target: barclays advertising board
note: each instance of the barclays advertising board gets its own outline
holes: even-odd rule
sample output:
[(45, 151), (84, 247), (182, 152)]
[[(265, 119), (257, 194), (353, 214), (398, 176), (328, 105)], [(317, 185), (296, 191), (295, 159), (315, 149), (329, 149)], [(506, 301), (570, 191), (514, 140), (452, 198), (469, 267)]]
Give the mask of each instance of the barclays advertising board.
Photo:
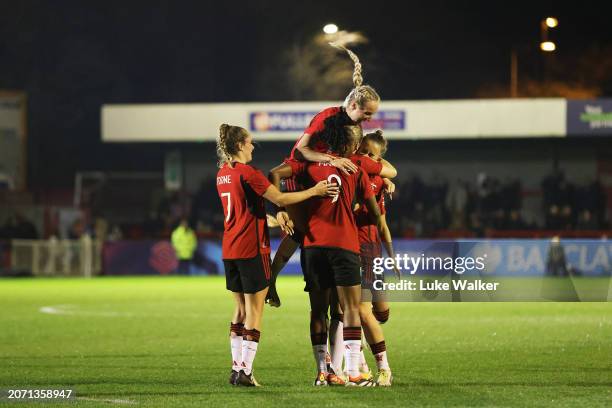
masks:
[(555, 243), (549, 240), (535, 239), (531, 240), (502, 240), (458, 241), (458, 256), (469, 256), (474, 257), (481, 256), (485, 258), (485, 269), (480, 275), (519, 276), (537, 276), (570, 274), (574, 275), (600, 277), (612, 275), (612, 242), (605, 240), (580, 240), (568, 239)]
[[(429, 268), (420, 267), (411, 270), (403, 267), (406, 258), (413, 260), (439, 259), (444, 267), (446, 259), (451, 259), (454, 266), (453, 272), (458, 273), (458, 259), (481, 259), (485, 267), (480, 270), (475, 267), (469, 268), (463, 267), (461, 274), (467, 276), (511, 276), (522, 277), (571, 274), (589, 277), (605, 277), (612, 276), (612, 242), (608, 240), (563, 240), (557, 245), (548, 240), (535, 239), (531, 240), (466, 240), (448, 241), (395, 239), (394, 244), (396, 254), (400, 256), (400, 264), (403, 274), (409, 274), (414, 270), (414, 275), (444, 275), (449, 273), (448, 269), (435, 267)], [(282, 274), (301, 274), (299, 250), (292, 257)], [(275, 241), (271, 247), (276, 248)], [(430, 265), (440, 265), (434, 262)]]
[[(447, 275), (451, 272), (467, 277), (482, 276), (491, 276), (524, 277), (561, 276), (608, 277), (612, 276), (612, 242), (608, 240), (561, 240), (558, 244), (547, 240), (538, 239), (528, 240), (464, 240), (448, 241), (396, 239), (394, 243), (395, 251), (399, 259), (397, 263), (404, 275), (426, 276)], [(113, 275), (169, 274), (178, 266), (171, 244), (166, 241), (119, 241), (105, 245), (103, 255), (105, 269), (104, 274)], [(221, 242), (216, 240), (204, 240), (199, 243), (197, 253), (192, 266), (191, 274), (223, 274)], [(282, 273), (284, 275), (301, 275), (299, 249), (291, 258)], [(274, 250), (280, 243), (278, 239), (272, 239), (271, 245)]]

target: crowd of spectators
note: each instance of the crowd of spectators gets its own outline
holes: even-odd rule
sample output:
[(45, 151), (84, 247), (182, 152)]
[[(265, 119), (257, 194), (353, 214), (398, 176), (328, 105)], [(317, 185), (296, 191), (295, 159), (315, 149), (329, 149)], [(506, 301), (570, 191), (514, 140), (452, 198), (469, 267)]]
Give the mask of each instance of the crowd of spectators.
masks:
[(609, 228), (606, 218), (606, 196), (600, 183), (596, 180), (582, 185), (575, 185), (567, 181), (562, 171), (555, 171), (541, 182), (542, 194), (543, 216), (537, 216), (528, 221), (524, 219), (523, 202), (524, 191), (520, 179), (509, 179), (502, 181), (483, 172), (478, 174), (475, 181), (471, 183), (457, 178), (451, 183), (439, 176), (434, 176), (430, 182), (426, 183), (416, 174), (399, 186), (397, 196), (390, 204), (393, 214), (399, 215), (390, 219), (396, 233), (411, 231), (417, 236), (435, 236), (436, 231), (444, 230), (469, 231), (480, 237), (488, 230), (510, 231), (539, 229), (563, 231), (582, 230), (601, 230)]
[(397, 197), (389, 203), (392, 212), (400, 216), (395, 220), (390, 220), (397, 232), (413, 231), (415, 236), (434, 236), (438, 230), (472, 231), (479, 236), (486, 229), (509, 230), (529, 229), (533, 227), (522, 218), (522, 183), (517, 179), (502, 181), (481, 172), (473, 183), (460, 179), (449, 182), (436, 174), (428, 184), (419, 176), (415, 175), (398, 186)]
[[(601, 185), (597, 180), (582, 184), (571, 184), (561, 171), (556, 171), (542, 180), (540, 197), (542, 202), (542, 211), (531, 212), (529, 220), (524, 219), (523, 198), (526, 193), (519, 179), (507, 179), (502, 181), (483, 172), (471, 181), (456, 179), (450, 181), (437, 174), (426, 181), (417, 174), (397, 181), (397, 188), (392, 200), (386, 200), (389, 211), (388, 222), (394, 236), (438, 237), (441, 230), (465, 234), (469, 236), (485, 236), (487, 231), (549, 230), (553, 231), (606, 230), (610, 228), (606, 218), (606, 196)], [(76, 219), (69, 231), (69, 238), (76, 239), (85, 232), (94, 238), (111, 239), (151, 239), (168, 238), (183, 217), (187, 218), (190, 226), (199, 237), (219, 237), (223, 229), (223, 214), (217, 196), (214, 176), (201, 181), (200, 187), (194, 193), (174, 192), (158, 197), (149, 209), (143, 209), (144, 219), (131, 222), (115, 222), (92, 214), (88, 221)], [(15, 213), (0, 228), (0, 239), (23, 238), (33, 239), (39, 237), (36, 227), (21, 214)], [(279, 232), (272, 230), (275, 235)]]
[(606, 215), (606, 197), (601, 185), (597, 180), (592, 181), (583, 185), (575, 185), (567, 181), (563, 172), (557, 170), (542, 181), (543, 207), (545, 214), (545, 225), (547, 229), (566, 230), (574, 229), (583, 230), (591, 230), (607, 228)]
[(0, 240), (5, 239), (37, 239), (39, 236), (36, 228), (32, 221), (19, 212), (15, 212), (7, 218), (4, 224), (0, 226)]

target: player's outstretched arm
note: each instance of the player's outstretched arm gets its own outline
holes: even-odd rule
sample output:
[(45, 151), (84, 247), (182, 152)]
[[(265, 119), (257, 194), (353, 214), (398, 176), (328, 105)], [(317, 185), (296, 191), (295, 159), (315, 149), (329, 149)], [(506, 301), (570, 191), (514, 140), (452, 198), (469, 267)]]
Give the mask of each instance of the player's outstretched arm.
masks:
[(285, 163), (283, 163), (271, 169), (268, 178), (269, 180), (279, 191), (282, 178), (288, 178), (293, 175), (293, 171), (291, 166)]
[(384, 193), (388, 195), (390, 199), (393, 199), (393, 195), (396, 189), (395, 185), (391, 180), (387, 178), (383, 178), (384, 188)]
[[(393, 246), (392, 238), (390, 230), (387, 223), (385, 214), (381, 214), (380, 217), (381, 223), (381, 227), (380, 231), (382, 232), (381, 237), (382, 242), (389, 257), (395, 259), (395, 254)], [(399, 270), (394, 263), (394, 271), (397, 277), (401, 279), (401, 274)]]
[(308, 133), (304, 133), (300, 139), (297, 146), (297, 150), (302, 159), (312, 162), (330, 162), (334, 157), (325, 153), (317, 152), (309, 147), (308, 144), (309, 144), (311, 135)]
[(329, 197), (339, 194), (339, 186), (335, 183), (329, 183), (326, 179), (317, 183), (315, 186), (304, 191), (285, 193), (280, 192), (274, 185), (270, 185), (264, 194), (263, 197), (280, 207), (284, 207), (288, 205), (292, 205), (316, 196)]
[[(293, 170), (291, 166), (285, 163), (282, 163), (271, 170), (268, 177), (270, 182), (279, 190), (280, 190), (281, 179), (291, 177), (293, 174)], [(279, 226), (283, 232), (289, 235), (293, 235), (294, 231), (294, 224), (285, 210), (281, 208), (279, 208), (276, 215), (276, 220)]]
[(365, 199), (365, 205), (368, 211), (368, 215), (372, 224), (376, 225), (381, 237), (383, 236), (382, 228), (382, 224), (380, 210), (377, 203), (374, 195), (373, 195)]
[(386, 160), (385, 159), (381, 159), (382, 167), (380, 174), (381, 177), (389, 179), (393, 178), (397, 176), (397, 171), (393, 165)]
[(307, 161), (314, 162), (330, 163), (330, 164), (347, 174), (357, 171), (357, 166), (350, 160), (346, 158), (340, 158), (324, 153), (316, 152), (308, 146), (311, 134), (304, 133), (298, 142), (297, 149), (300, 157)]
[[(378, 231), (384, 246), (387, 253), (390, 258), (395, 258), (390, 231), (386, 222), (385, 215), (381, 215), (380, 210), (373, 195), (364, 202), (368, 210), (368, 214), (370, 218), (372, 223), (376, 224)], [(394, 269), (396, 276), (401, 277), (400, 273), (396, 265), (394, 265)]]

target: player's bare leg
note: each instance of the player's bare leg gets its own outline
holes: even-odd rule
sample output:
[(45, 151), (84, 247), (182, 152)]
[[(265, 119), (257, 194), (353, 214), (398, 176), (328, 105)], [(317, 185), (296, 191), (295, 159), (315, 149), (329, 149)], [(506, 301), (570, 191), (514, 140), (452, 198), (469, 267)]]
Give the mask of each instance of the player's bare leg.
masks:
[(343, 326), (343, 314), (339, 302), (337, 292), (336, 290), (332, 290), (330, 296), (330, 313), (329, 334), (330, 356), (327, 381), (329, 385), (344, 385), (343, 372), (342, 365), (344, 357)]
[(349, 380), (346, 385), (369, 386), (377, 385), (366, 379), (361, 378), (359, 369), (361, 342), (361, 320), (359, 311), (361, 300), (361, 285), (356, 285), (352, 286), (338, 286), (337, 289), (340, 304), (344, 313), (344, 325), (343, 332), (345, 351), (345, 359)]
[(382, 324), (386, 323), (388, 321), (390, 314), (390, 308), (389, 303), (383, 300), (372, 301), (372, 311), (376, 320)]
[(305, 230), (306, 216), (305, 218), (306, 210), (302, 202), (286, 207), (287, 212), (294, 224), (294, 237), (286, 236), (282, 239), (271, 265), (271, 278), (269, 291), (265, 301), (271, 306), (276, 307), (280, 307), (281, 301), (276, 289), (275, 283), (277, 277), (299, 246)]
[(359, 309), (362, 324), (366, 340), (368, 344), (372, 344), (377, 343), (384, 340), (384, 336), (383, 331), (379, 323), (374, 316), (372, 312), (372, 304), (369, 302), (362, 302)]
[(327, 366), (326, 362), (327, 348), (327, 311), (329, 307), (329, 303), (330, 289), (316, 291), (312, 290), (308, 293), (311, 307), (310, 330), (311, 342), (317, 370), (317, 376), (314, 382), (314, 386), (324, 386), (328, 385), (327, 380)]
[(235, 304), (235, 306), (230, 325), (230, 341), (232, 360), (232, 369), (229, 380), (230, 384), (235, 385), (240, 371), (242, 368), (242, 343), (243, 339), (244, 323), (246, 315), (245, 308), (245, 299), (243, 293), (236, 292), (232, 292)]
[(260, 337), (260, 332), (264, 303), (268, 288), (266, 288), (258, 292), (251, 294), (245, 294), (245, 309), (246, 315), (243, 334), (242, 361), (242, 368), (237, 381), (238, 385), (251, 386), (257, 386), (259, 385), (252, 375), (253, 363), (257, 350)]
[(342, 364), (344, 356), (344, 348), (342, 331), (343, 329), (343, 320), (344, 318), (342, 310), (339, 303), (337, 291), (332, 291), (330, 298), (330, 319), (329, 336), (331, 360), (331, 366), (336, 374), (342, 374)]
[(392, 381), (391, 370), (387, 359), (386, 346), (383, 331), (381, 325), (374, 315), (372, 305), (370, 302), (362, 302), (360, 306), (360, 315), (366, 340), (375, 358), (378, 370), (378, 384), (384, 386), (390, 386)]
[(286, 236), (282, 239), (271, 265), (271, 280), (269, 292), (266, 298), (266, 303), (273, 307), (280, 307), (281, 301), (276, 289), (275, 282), (276, 284), (276, 278), (282, 269), (284, 268), (291, 257), (300, 245), (290, 236)]

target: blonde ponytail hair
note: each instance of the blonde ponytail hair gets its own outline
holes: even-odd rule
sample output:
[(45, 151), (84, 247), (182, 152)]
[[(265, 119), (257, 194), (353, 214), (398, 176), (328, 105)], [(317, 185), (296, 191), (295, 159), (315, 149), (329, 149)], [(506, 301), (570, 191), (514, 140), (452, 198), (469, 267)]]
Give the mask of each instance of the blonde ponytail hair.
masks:
[(363, 85), (362, 66), (358, 57), (356, 54), (341, 44), (337, 43), (330, 43), (330, 45), (347, 53), (353, 62), (354, 66), (353, 76), (352, 76), (354, 88), (351, 91), (346, 98), (343, 104), (345, 108), (353, 101), (356, 101), (359, 107), (363, 108), (366, 103), (372, 101), (380, 101), (380, 97), (374, 88), (368, 85)]

